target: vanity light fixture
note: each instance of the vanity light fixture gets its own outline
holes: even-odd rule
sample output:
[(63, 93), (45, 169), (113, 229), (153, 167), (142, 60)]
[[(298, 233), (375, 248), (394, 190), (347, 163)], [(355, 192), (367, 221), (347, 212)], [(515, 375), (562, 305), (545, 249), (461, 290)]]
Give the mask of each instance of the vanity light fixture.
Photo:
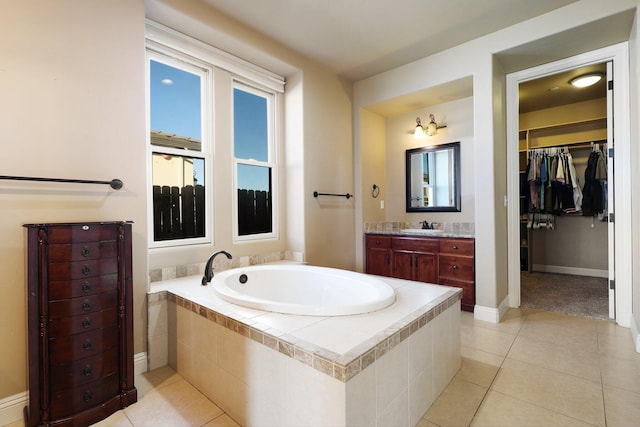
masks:
[(446, 127), (446, 124), (442, 125), (438, 125), (435, 120), (434, 114), (429, 114), (430, 122), (424, 127), (422, 126), (420, 117), (416, 117), (416, 126), (414, 132), (414, 138), (417, 139), (425, 138), (425, 136), (431, 136), (435, 135), (438, 129)]
[(599, 73), (588, 73), (574, 78), (570, 80), (570, 84), (578, 88), (582, 88), (591, 86), (595, 84), (602, 79), (603, 75)]

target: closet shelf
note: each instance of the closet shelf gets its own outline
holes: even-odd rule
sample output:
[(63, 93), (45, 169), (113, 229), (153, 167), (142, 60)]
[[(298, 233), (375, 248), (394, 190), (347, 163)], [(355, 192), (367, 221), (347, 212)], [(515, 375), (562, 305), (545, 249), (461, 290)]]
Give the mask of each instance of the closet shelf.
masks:
[(536, 126), (521, 128), (519, 132), (533, 132), (564, 128), (568, 127), (585, 126), (604, 123), (606, 128), (607, 116), (602, 116), (600, 117), (596, 117), (585, 120), (568, 121), (544, 125), (542, 126)]

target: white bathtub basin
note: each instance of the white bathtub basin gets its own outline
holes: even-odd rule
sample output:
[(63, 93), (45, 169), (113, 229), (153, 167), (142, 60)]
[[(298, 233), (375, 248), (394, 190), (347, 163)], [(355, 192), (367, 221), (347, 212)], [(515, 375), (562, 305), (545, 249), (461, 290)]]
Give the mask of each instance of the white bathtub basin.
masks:
[(215, 274), (211, 282), (215, 294), (226, 301), (246, 307), (289, 314), (327, 316), (352, 315), (376, 311), (391, 305), (395, 300), (395, 292), (391, 286), (376, 277), (345, 270), (304, 265), (276, 264), (278, 265), (259, 265), (228, 270)]

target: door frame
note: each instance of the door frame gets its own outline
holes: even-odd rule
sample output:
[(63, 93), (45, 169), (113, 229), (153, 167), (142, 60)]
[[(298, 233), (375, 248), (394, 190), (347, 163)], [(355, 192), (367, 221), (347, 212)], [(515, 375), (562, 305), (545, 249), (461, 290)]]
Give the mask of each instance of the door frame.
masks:
[(518, 88), (519, 83), (579, 67), (584, 65), (612, 61), (614, 88), (613, 102), (614, 116), (607, 119), (613, 121), (613, 136), (615, 144), (614, 197), (615, 224), (614, 239), (615, 255), (614, 268), (616, 280), (615, 305), (615, 321), (622, 326), (629, 327), (631, 323), (632, 309), (632, 257), (631, 214), (631, 184), (629, 67), (628, 41), (607, 47), (506, 75), (507, 163), (507, 191), (509, 203), (507, 207), (508, 227), (508, 273), (509, 307), (519, 307), (521, 302), (520, 281), (519, 161), (518, 154), (519, 139)]

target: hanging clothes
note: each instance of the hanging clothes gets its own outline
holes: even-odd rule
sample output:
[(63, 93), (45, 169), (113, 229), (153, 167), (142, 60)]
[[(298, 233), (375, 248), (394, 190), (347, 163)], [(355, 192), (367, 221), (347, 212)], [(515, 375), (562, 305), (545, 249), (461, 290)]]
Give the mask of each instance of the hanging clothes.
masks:
[(548, 148), (530, 150), (526, 174), (528, 182), (527, 203), (527, 213), (541, 213), (559, 215), (581, 213), (583, 198), (582, 191), (578, 183), (572, 157), (567, 149)]
[(595, 145), (589, 156), (585, 173), (585, 182), (583, 190), (583, 214), (587, 216), (603, 216), (605, 210), (607, 193), (606, 191), (607, 181), (607, 177), (606, 158), (600, 149), (599, 145)]

